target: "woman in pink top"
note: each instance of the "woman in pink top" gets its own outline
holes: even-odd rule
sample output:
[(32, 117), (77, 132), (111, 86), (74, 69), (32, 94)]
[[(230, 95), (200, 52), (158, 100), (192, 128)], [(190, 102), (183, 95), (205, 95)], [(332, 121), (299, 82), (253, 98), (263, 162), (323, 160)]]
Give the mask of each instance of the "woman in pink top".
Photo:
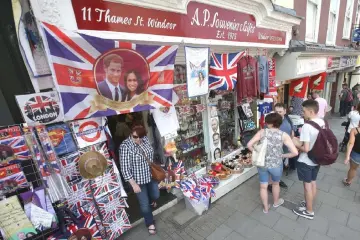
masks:
[(327, 108), (328, 106), (327, 102), (323, 97), (322, 99), (319, 95), (320, 91), (314, 91), (312, 94), (313, 99), (318, 102), (319, 106), (318, 117), (323, 119), (325, 117)]

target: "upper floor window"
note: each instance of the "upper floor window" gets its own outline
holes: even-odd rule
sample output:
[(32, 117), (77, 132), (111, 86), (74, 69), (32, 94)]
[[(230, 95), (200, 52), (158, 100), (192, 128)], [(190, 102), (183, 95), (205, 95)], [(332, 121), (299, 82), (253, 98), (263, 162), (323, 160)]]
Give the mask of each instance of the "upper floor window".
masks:
[(345, 14), (343, 30), (343, 38), (348, 39), (350, 39), (351, 28), (353, 12), (354, 8), (354, 0), (347, 0), (346, 5)]
[(329, 14), (328, 24), (327, 35), (326, 44), (331, 45), (335, 45), (336, 39), (337, 27), (340, 3), (340, 0), (331, 0)]
[(321, 0), (307, 0), (306, 22), (306, 33), (305, 40), (309, 42), (317, 42), (319, 29), (320, 14), (321, 6)]
[(360, 0), (357, 1), (357, 6), (356, 15), (355, 24), (359, 26), (360, 22)]

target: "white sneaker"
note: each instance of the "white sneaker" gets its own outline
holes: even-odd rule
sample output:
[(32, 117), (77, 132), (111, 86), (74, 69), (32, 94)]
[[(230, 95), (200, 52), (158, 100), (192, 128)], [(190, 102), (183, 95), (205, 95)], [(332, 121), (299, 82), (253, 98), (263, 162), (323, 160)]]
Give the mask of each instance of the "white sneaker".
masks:
[(284, 199), (280, 198), (279, 197), (278, 204), (275, 204), (274, 202), (273, 207), (276, 208), (277, 208), (283, 204), (284, 204)]

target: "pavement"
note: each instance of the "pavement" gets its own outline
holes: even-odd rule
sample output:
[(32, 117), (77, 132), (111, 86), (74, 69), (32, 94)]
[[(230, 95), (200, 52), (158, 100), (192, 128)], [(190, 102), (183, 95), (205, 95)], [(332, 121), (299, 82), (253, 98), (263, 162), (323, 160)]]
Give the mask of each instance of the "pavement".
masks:
[[(184, 199), (173, 207), (156, 216), (157, 235), (149, 235), (143, 223), (126, 232), (120, 239), (133, 240), (264, 240), (326, 240), (337, 239), (346, 240), (360, 239), (360, 178), (356, 177), (350, 187), (344, 187), (341, 181), (346, 175), (348, 168), (343, 162), (345, 153), (340, 153), (337, 162), (330, 166), (321, 167), (317, 183), (318, 191), (315, 203), (315, 220), (308, 220), (297, 216), (292, 212), (292, 208), (303, 199), (303, 184), (298, 181), (296, 172), (290, 173), (282, 179), (288, 186), (287, 190), (281, 190), (281, 197), (285, 199), (285, 204), (277, 209), (271, 208), (268, 214), (263, 214), (259, 191), (259, 181), (256, 175), (215, 202), (208, 211), (201, 216), (196, 216), (186, 209)], [(338, 117), (329, 117), (329, 125), (340, 142), (344, 135), (344, 128), (339, 125), (345, 120)], [(269, 199), (273, 199), (270, 194)]]

